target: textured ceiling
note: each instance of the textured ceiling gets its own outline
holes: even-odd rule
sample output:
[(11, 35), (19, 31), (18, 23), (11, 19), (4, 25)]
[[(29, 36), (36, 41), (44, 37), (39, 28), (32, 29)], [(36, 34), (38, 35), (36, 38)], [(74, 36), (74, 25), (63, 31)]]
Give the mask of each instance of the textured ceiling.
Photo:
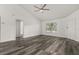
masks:
[[(70, 15), (70, 14), (78, 9), (79, 9), (79, 5), (77, 4), (46, 4), (48, 5), (44, 8), (49, 8), (51, 10), (49, 11), (44, 11), (43, 13), (39, 12), (35, 12), (36, 8), (35, 9), (34, 4), (25, 4), (21, 5), (18, 6), (20, 6), (26, 10), (30, 13), (35, 17), (41, 20), (51, 20), (60, 18)], [(40, 5), (38, 3), (36, 6), (40, 7)]]

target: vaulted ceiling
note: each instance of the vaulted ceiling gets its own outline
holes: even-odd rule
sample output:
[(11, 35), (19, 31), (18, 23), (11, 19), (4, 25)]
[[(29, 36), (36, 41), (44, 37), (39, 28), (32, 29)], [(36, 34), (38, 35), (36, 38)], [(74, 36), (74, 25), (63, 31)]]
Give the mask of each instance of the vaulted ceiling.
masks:
[[(48, 11), (44, 11), (43, 13), (39, 12), (35, 12), (36, 8), (35, 9), (34, 4), (21, 4), (23, 5), (18, 5), (20, 6), (26, 10), (30, 13), (35, 17), (41, 20), (51, 20), (61, 18), (69, 15), (75, 11), (79, 9), (79, 5), (77, 4), (47, 4), (45, 8), (51, 9)], [(38, 5), (37, 3), (36, 6), (40, 7), (39, 3)]]

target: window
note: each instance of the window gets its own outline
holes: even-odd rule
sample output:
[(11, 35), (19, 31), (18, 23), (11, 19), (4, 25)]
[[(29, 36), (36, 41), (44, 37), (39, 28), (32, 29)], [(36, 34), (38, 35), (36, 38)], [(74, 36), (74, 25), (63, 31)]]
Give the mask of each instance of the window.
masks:
[(49, 32), (56, 32), (57, 30), (57, 24), (54, 22), (50, 22), (52, 23), (46, 23), (46, 31)]

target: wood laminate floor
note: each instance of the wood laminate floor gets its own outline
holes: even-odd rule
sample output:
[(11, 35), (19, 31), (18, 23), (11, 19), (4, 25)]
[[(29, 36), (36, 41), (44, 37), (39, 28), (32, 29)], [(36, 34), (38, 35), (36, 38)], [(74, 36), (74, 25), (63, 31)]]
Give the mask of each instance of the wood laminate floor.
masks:
[(77, 42), (73, 40), (65, 38), (51, 36), (41, 35), (39, 36), (38, 36), (31, 38), (26, 39), (28, 38), (26, 38), (19, 43), (20, 45), (21, 43), (21, 46), (17, 46), (16, 43), (10, 44), (9, 43), (6, 47), (6, 45), (0, 46), (0, 54), (3, 55), (79, 55), (79, 42)]

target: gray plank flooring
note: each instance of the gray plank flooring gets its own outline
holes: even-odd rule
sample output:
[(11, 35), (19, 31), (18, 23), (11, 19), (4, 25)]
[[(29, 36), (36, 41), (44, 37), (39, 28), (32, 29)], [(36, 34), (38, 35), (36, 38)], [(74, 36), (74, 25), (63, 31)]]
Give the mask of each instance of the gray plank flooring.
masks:
[(22, 45), (18, 47), (19, 46), (17, 46), (15, 41), (11, 42), (3, 43), (0, 44), (0, 55), (79, 55), (79, 42), (66, 38), (51, 36), (44, 35), (40, 35), (38, 36), (37, 36), (29, 38), (25, 38), (21, 41)]

